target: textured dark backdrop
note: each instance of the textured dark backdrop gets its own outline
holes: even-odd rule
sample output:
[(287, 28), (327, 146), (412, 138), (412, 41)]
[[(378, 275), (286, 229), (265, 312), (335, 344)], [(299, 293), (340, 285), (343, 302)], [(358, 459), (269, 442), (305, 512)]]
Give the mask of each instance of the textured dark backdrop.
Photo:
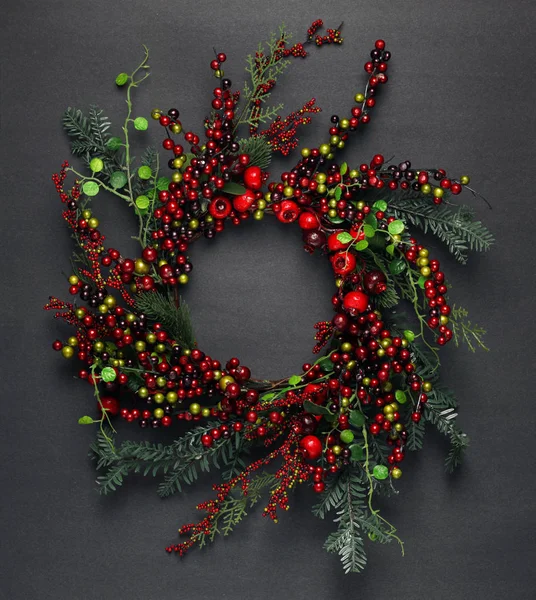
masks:
[[(532, 1), (460, 0), (369, 3), (272, 0), (242, 2), (166, 1), (2, 1), (1, 56), (2, 293), (0, 314), (2, 383), (2, 544), (0, 597), (8, 599), (97, 599), (248, 598), (401, 598), (405, 599), (526, 598), (534, 591), (534, 327), (529, 311), (533, 307), (534, 135), (534, 10)], [(385, 37), (393, 54), (389, 84), (383, 89), (369, 129), (355, 138), (346, 158), (356, 164), (378, 152), (471, 175), (474, 185), (494, 203), (490, 212), (481, 201), (466, 196), (497, 235), (497, 245), (489, 254), (475, 257), (464, 270), (448, 260), (453, 299), (468, 307), (476, 320), (488, 326), (490, 354), (446, 349), (444, 373), (460, 397), (460, 422), (473, 440), (464, 468), (452, 478), (444, 475), (442, 463), (447, 448), (441, 438), (429, 436), (424, 453), (408, 459), (398, 495), (384, 508), (406, 542), (406, 558), (394, 547), (369, 546), (369, 567), (363, 575), (343, 577), (338, 560), (321, 549), (330, 526), (309, 513), (310, 494), (303, 489), (277, 527), (255, 514), (230, 538), (218, 541), (209, 552), (194, 552), (182, 563), (162, 552), (179, 524), (193, 517), (192, 507), (210, 494), (209, 481), (167, 501), (159, 500), (149, 482), (131, 480), (115, 497), (101, 498), (95, 490), (93, 466), (85, 457), (93, 432), (75, 423), (93, 405), (89, 389), (72, 381), (72, 367), (49, 349), (59, 324), (39, 309), (50, 293), (64, 295), (70, 241), (49, 176), (69, 154), (59, 115), (67, 105), (86, 107), (93, 101), (107, 108), (117, 124), (124, 100), (112, 83), (116, 74), (136, 64), (144, 41), (152, 50), (153, 77), (136, 95), (136, 114), (147, 114), (153, 106), (179, 106), (185, 123), (200, 123), (214, 83), (207, 66), (214, 45), (228, 54), (227, 73), (238, 84), (243, 78), (243, 56), (282, 21), (299, 34), (319, 16), (333, 27), (345, 20), (343, 47), (324, 48), (290, 69), (278, 91), (291, 109), (314, 95), (324, 110), (304, 137), (314, 141), (332, 113), (342, 113), (365, 82), (362, 65), (376, 37)], [(238, 354), (260, 377), (291, 373), (300, 367), (312, 345), (313, 323), (330, 315), (328, 266), (302, 252), (298, 231), (268, 222), (252, 223), (193, 249), (195, 271), (188, 294), (202, 347), (223, 359)], [(116, 201), (99, 197), (96, 204), (105, 229), (119, 246), (128, 237), (133, 220)], [(157, 141), (161, 133), (153, 126), (148, 135)]]

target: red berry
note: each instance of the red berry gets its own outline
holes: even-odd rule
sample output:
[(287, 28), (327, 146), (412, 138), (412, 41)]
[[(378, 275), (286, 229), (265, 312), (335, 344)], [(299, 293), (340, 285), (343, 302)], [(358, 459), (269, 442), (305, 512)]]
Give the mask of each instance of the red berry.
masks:
[(250, 209), (255, 200), (255, 194), (251, 190), (247, 190), (244, 194), (237, 196), (233, 199), (233, 206), (235, 210), (241, 213), (246, 212)]
[(284, 223), (290, 223), (296, 220), (300, 213), (300, 209), (294, 201), (290, 200), (285, 200), (281, 202), (280, 209), (276, 216), (277, 216), (278, 220)]
[(201, 438), (201, 439), (203, 446), (208, 447), (210, 447), (213, 443), (213, 438), (212, 436), (208, 434), (204, 434)]
[(330, 259), (334, 270), (337, 275), (347, 275), (355, 269), (356, 265), (356, 258), (352, 253), (348, 252), (339, 252), (334, 255)]
[(346, 294), (343, 300), (343, 306), (348, 310), (359, 312), (364, 312), (367, 308), (369, 301), (369, 299), (367, 295), (361, 292), (355, 291), (351, 291)]
[(231, 202), (227, 198), (223, 196), (216, 196), (211, 202), (209, 206), (209, 214), (216, 219), (224, 219), (230, 215), (232, 208)]
[(118, 399), (114, 397), (100, 397), (100, 403), (98, 403), (98, 408), (102, 413), (103, 409), (106, 413), (114, 416), (118, 414), (120, 410), (119, 403)]
[(298, 222), (300, 227), (305, 230), (315, 230), (319, 228), (319, 220), (316, 214), (309, 211), (307, 211), (300, 214)]
[(308, 435), (303, 438), (300, 442), (300, 447), (306, 450), (306, 455), (309, 460), (314, 460), (320, 457), (322, 453), (322, 444), (319, 438), (313, 435)]
[(252, 190), (260, 190), (262, 186), (262, 173), (261, 169), (257, 166), (251, 166), (246, 169), (243, 176), (246, 187)]

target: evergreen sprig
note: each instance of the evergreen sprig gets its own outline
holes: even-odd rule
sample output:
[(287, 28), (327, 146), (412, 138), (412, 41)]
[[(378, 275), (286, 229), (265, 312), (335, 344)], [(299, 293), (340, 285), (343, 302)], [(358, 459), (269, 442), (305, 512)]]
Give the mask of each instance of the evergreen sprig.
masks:
[(489, 350), (484, 343), (482, 338), (486, 334), (486, 330), (480, 326), (472, 323), (468, 318), (469, 312), (462, 307), (457, 307), (453, 305), (449, 319), (450, 326), (453, 334), (453, 339), (457, 347), (464, 342), (472, 352), (475, 352), (477, 346), (484, 350)]
[(395, 196), (394, 201), (389, 202), (389, 207), (395, 217), (421, 229), (426, 233), (430, 232), (447, 245), (449, 250), (460, 263), (467, 263), (467, 254), (469, 250), (482, 252), (489, 250), (494, 241), (493, 235), (481, 222), (474, 219), (474, 209), (466, 206), (456, 207), (444, 203), (438, 206), (430, 202), (424, 202), (422, 195), (408, 196)]
[(257, 103), (264, 103), (271, 95), (266, 89), (271, 89), (274, 83), (290, 64), (290, 60), (281, 58), (280, 44), (289, 40), (290, 36), (287, 32), (285, 26), (281, 26), (279, 34), (272, 33), (266, 44), (259, 43), (257, 52), (253, 55), (248, 55), (246, 60), (247, 64), (246, 71), (250, 77), (250, 85), (246, 82), (243, 89), (244, 107), (236, 125), (247, 124), (251, 127), (256, 127), (261, 123), (268, 122), (274, 119), (283, 108), (283, 103), (273, 106), (262, 106)]
[[(182, 490), (182, 486), (192, 484), (198, 477), (201, 472), (208, 472), (212, 466), (219, 469), (221, 464), (228, 465), (233, 461), (238, 445), (240, 435), (237, 431), (227, 439), (222, 438), (208, 448), (202, 445), (201, 437), (218, 423), (207, 422), (205, 426), (199, 426), (189, 431), (169, 445), (127, 441), (123, 442), (119, 447), (115, 447), (111, 431), (98, 431), (96, 440), (91, 447), (90, 456), (97, 460), (97, 468), (106, 470), (97, 480), (101, 494), (108, 494), (121, 485), (129, 473), (141, 473), (145, 476), (150, 474), (154, 477), (160, 474), (164, 474), (164, 479), (157, 489), (160, 497), (166, 497)], [(109, 442), (112, 438), (113, 449)]]
[(469, 437), (459, 429), (455, 422), (456, 414), (454, 410), (457, 404), (453, 392), (442, 387), (436, 386), (428, 396), (428, 401), (424, 406), (424, 413), (425, 419), (436, 427), (438, 431), (448, 437), (451, 445), (451, 448), (445, 462), (445, 469), (450, 473), (460, 464), (464, 453), (469, 444)]
[(121, 143), (117, 144), (110, 143), (119, 139), (110, 137), (111, 122), (102, 109), (95, 105), (91, 105), (87, 115), (80, 109), (68, 107), (63, 116), (62, 122), (67, 135), (72, 138), (71, 145), (71, 151), (73, 155), (81, 157), (87, 168), (94, 157), (100, 157), (104, 163), (104, 170), (94, 175), (108, 183), (113, 172), (124, 169), (124, 154)]
[(263, 472), (252, 478), (248, 486), (248, 490), (247, 495), (243, 495), (240, 490), (236, 490), (227, 498), (223, 501), (213, 519), (210, 534), (199, 536), (199, 546), (203, 548), (209, 541), (213, 542), (217, 535), (228, 536), (248, 513), (247, 511), (257, 504), (263, 496), (266, 490), (273, 491), (279, 484), (279, 480), (272, 474), (267, 472)]
[(324, 547), (328, 552), (339, 554), (345, 573), (362, 571), (366, 565), (367, 560), (362, 533), (365, 516), (363, 509), (367, 493), (360, 476), (347, 469), (337, 481), (336, 485), (341, 487), (343, 492), (338, 507), (337, 516), (334, 520), (338, 525), (337, 530), (331, 533), (326, 540)]
[(162, 324), (164, 328), (178, 344), (188, 348), (193, 348), (195, 344), (195, 337), (188, 304), (179, 299), (178, 306), (171, 292), (162, 293), (157, 291), (151, 292), (140, 293), (136, 298), (136, 308), (150, 319)]
[(247, 154), (250, 160), (250, 164), (258, 167), (264, 170), (268, 168), (270, 164), (272, 156), (272, 148), (267, 142), (265, 136), (252, 136), (248, 138), (243, 138), (239, 140), (239, 152), (242, 154)]

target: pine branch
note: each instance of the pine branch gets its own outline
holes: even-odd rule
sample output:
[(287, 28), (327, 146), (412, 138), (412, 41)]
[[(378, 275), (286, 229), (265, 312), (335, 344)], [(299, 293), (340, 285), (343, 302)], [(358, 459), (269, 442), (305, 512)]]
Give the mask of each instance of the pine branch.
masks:
[(454, 304), (449, 317), (449, 322), (453, 335), (453, 339), (457, 347), (464, 342), (472, 352), (475, 352), (477, 346), (487, 351), (489, 350), (483, 342), (482, 338), (486, 334), (486, 330), (468, 320), (468, 311), (462, 307), (456, 307)]
[(136, 308), (150, 319), (162, 324), (164, 328), (177, 343), (187, 348), (191, 348), (195, 346), (195, 338), (189, 309), (186, 303), (181, 301), (176, 307), (174, 299), (168, 291), (165, 295), (159, 291), (140, 293), (136, 299)]
[(239, 140), (239, 153), (249, 155), (250, 159), (250, 164), (259, 167), (263, 170), (267, 169), (270, 164), (272, 156), (272, 149), (263, 136), (253, 136), (249, 138), (244, 138)]
[(97, 156), (103, 160), (105, 168), (94, 176), (108, 183), (113, 171), (122, 171), (124, 167), (124, 154), (120, 146), (109, 146), (111, 138), (109, 131), (111, 124), (108, 118), (104, 115), (103, 110), (94, 105), (90, 105), (88, 117), (79, 109), (68, 107), (63, 116), (63, 126), (68, 136), (72, 138), (71, 149), (73, 155), (82, 157), (87, 168), (93, 158)]
[(457, 427), (455, 421), (457, 414), (455, 411), (456, 403), (453, 393), (450, 391), (436, 386), (428, 395), (428, 401), (424, 406), (424, 415), (425, 419), (436, 427), (440, 432), (448, 437), (451, 444), (451, 448), (445, 462), (445, 467), (448, 472), (452, 472), (461, 462), (464, 453), (469, 444), (469, 437)]
[(432, 203), (426, 198), (419, 196), (412, 196), (406, 197), (402, 196), (400, 200), (389, 203), (389, 208), (395, 217), (422, 229), (425, 233), (430, 232), (446, 244), (449, 250), (459, 262), (463, 263), (467, 262), (467, 254), (468, 250), (483, 252), (488, 250), (494, 241), (493, 235), (481, 222), (474, 220), (474, 210), (470, 207), (464, 206), (453, 208), (446, 204), (438, 206)]
[(341, 509), (337, 512), (338, 516), (334, 521), (339, 523), (337, 530), (329, 535), (324, 545), (325, 549), (329, 552), (339, 554), (345, 573), (362, 571), (366, 565), (367, 559), (364, 548), (363, 539), (361, 533), (361, 524), (363, 520), (363, 506), (366, 493), (359, 477), (348, 470), (343, 475), (344, 496)]
[(238, 446), (233, 438), (222, 438), (207, 448), (201, 442), (202, 435), (218, 424), (209, 422), (202, 426), (196, 427), (169, 445), (127, 441), (112, 450), (106, 436), (113, 440), (110, 432), (98, 431), (96, 440), (91, 446), (90, 455), (97, 460), (97, 468), (106, 470), (97, 479), (100, 492), (106, 495), (120, 487), (128, 473), (142, 473), (146, 477), (150, 472), (154, 477), (160, 473), (166, 474), (158, 489), (159, 496), (165, 497), (182, 490), (183, 484), (190, 485), (197, 479), (200, 472), (208, 472), (211, 467), (210, 458), (215, 466), (218, 466), (218, 458), (222, 460), (223, 464), (228, 465), (233, 459)]
[(407, 437), (406, 446), (409, 450), (414, 451), (422, 449), (424, 442), (425, 428), (425, 424), (423, 420), (416, 423), (410, 419), (406, 424)]
[(312, 507), (312, 511), (314, 515), (322, 519), (324, 519), (328, 512), (339, 507), (341, 505), (344, 495), (344, 486), (345, 482), (341, 471), (338, 471), (334, 476), (326, 481), (326, 487), (320, 497), (320, 502)]

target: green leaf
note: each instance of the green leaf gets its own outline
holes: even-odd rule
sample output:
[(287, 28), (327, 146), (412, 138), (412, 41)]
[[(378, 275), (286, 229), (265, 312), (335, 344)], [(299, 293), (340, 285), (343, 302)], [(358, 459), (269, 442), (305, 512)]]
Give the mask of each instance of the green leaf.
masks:
[(381, 480), (383, 480), (387, 478), (389, 474), (388, 468), (386, 466), (382, 465), (376, 465), (373, 469), (373, 475), (376, 479)]
[(89, 424), (91, 424), (95, 422), (94, 419), (89, 416), (85, 415), (87, 416), (83, 416), (78, 419), (78, 424), (84, 425)]
[(170, 180), (166, 177), (160, 177), (157, 181), (157, 182), (156, 186), (159, 191), (167, 191), (170, 183)]
[(108, 149), (112, 151), (116, 151), (120, 149), (122, 147), (123, 143), (120, 137), (112, 137), (107, 141), (106, 145)]
[(395, 400), (401, 404), (405, 404), (407, 401), (407, 397), (404, 391), (397, 389), (395, 393)]
[(127, 178), (126, 174), (120, 171), (114, 171), (110, 177), (110, 184), (114, 189), (118, 189), (124, 187), (127, 183)]
[(136, 205), (140, 210), (144, 210), (148, 208), (150, 204), (150, 202), (149, 198), (145, 195), (140, 195), (142, 196), (137, 197), (135, 201)]
[(276, 393), (269, 393), (262, 395), (260, 398), (260, 402), (262, 403), (263, 401), (266, 402), (270, 401), (272, 399), (276, 396)]
[(417, 282), (420, 288), (423, 289), (424, 289), (427, 278), (421, 275), (418, 280)]
[(148, 129), (148, 122), (146, 118), (142, 117), (138, 117), (134, 119), (134, 126), (136, 130), (140, 131), (144, 131)]
[(223, 186), (223, 191), (232, 195), (241, 195), (245, 193), (247, 189), (243, 186), (235, 182), (228, 182)]
[(400, 234), (404, 231), (405, 227), (403, 222), (400, 220), (395, 220), (388, 224), (388, 230), (391, 235), (395, 235)]
[(378, 223), (377, 219), (374, 215), (369, 213), (365, 218), (364, 221), (365, 224), (370, 225), (375, 231), (378, 227)]
[(388, 254), (392, 256), (394, 255), (394, 252), (395, 248), (394, 244), (388, 244), (385, 249)]
[(354, 238), (347, 232), (342, 232), (337, 235), (337, 239), (339, 242), (343, 244), (347, 244), (352, 242)]
[(89, 166), (92, 172), (96, 173), (102, 171), (104, 167), (104, 163), (102, 159), (100, 158), (94, 158), (90, 161)]
[(85, 194), (90, 197), (95, 196), (99, 193), (100, 188), (98, 184), (96, 182), (92, 181), (88, 181), (83, 184), (82, 189)]
[(115, 80), (116, 85), (118, 86), (122, 86), (126, 84), (129, 78), (129, 74), (123, 72), (119, 74), (118, 74)]
[(361, 251), (366, 249), (369, 245), (368, 241), (366, 240), (361, 240), (356, 243), (355, 248), (357, 251)]
[(328, 217), (330, 222), (336, 224), (340, 224), (344, 222), (346, 220), (338, 216), (332, 217)]
[(318, 415), (333, 416), (333, 414), (326, 406), (318, 405), (313, 402), (309, 400), (305, 400), (303, 404), (303, 408), (307, 413)]
[(342, 188), (339, 186), (338, 186), (335, 191), (334, 196), (335, 200), (339, 201), (341, 199), (342, 195)]
[(139, 178), (143, 180), (147, 180), (151, 178), (152, 176), (152, 171), (150, 167), (145, 165), (141, 166), (140, 166), (138, 170), (138, 174)]
[(373, 204), (372, 208), (377, 211), (380, 211), (385, 212), (388, 206), (387, 202), (384, 200), (378, 200)]
[(352, 410), (349, 414), (349, 421), (351, 425), (358, 428), (363, 426), (366, 420), (365, 416), (359, 411), (357, 410)]
[(354, 444), (349, 447), (351, 454), (351, 460), (355, 462), (361, 461), (364, 457), (364, 452), (362, 447), (358, 444)]
[(294, 375), (290, 377), (288, 381), (291, 386), (295, 386), (301, 383), (301, 376), (297, 375)]
[(404, 271), (406, 267), (406, 262), (402, 259), (393, 259), (389, 264), (389, 269), (391, 273), (391, 274), (396, 275), (400, 274)]
[(413, 342), (415, 338), (415, 333), (410, 330), (404, 330), (403, 333), (404, 337), (410, 342)]
[(108, 382), (113, 382), (116, 378), (116, 372), (114, 368), (110, 367), (106, 367), (102, 369), (101, 374), (103, 381)]
[(325, 356), (318, 360), (317, 364), (319, 364), (321, 368), (324, 372), (329, 372), (333, 370), (334, 365), (329, 356)]
[(374, 237), (375, 233), (375, 228), (368, 224), (365, 224), (364, 227), (364, 233), (366, 237), (370, 238)]
[(348, 168), (348, 164), (345, 162), (341, 164), (340, 171), (340, 175), (342, 176), (347, 173)]

